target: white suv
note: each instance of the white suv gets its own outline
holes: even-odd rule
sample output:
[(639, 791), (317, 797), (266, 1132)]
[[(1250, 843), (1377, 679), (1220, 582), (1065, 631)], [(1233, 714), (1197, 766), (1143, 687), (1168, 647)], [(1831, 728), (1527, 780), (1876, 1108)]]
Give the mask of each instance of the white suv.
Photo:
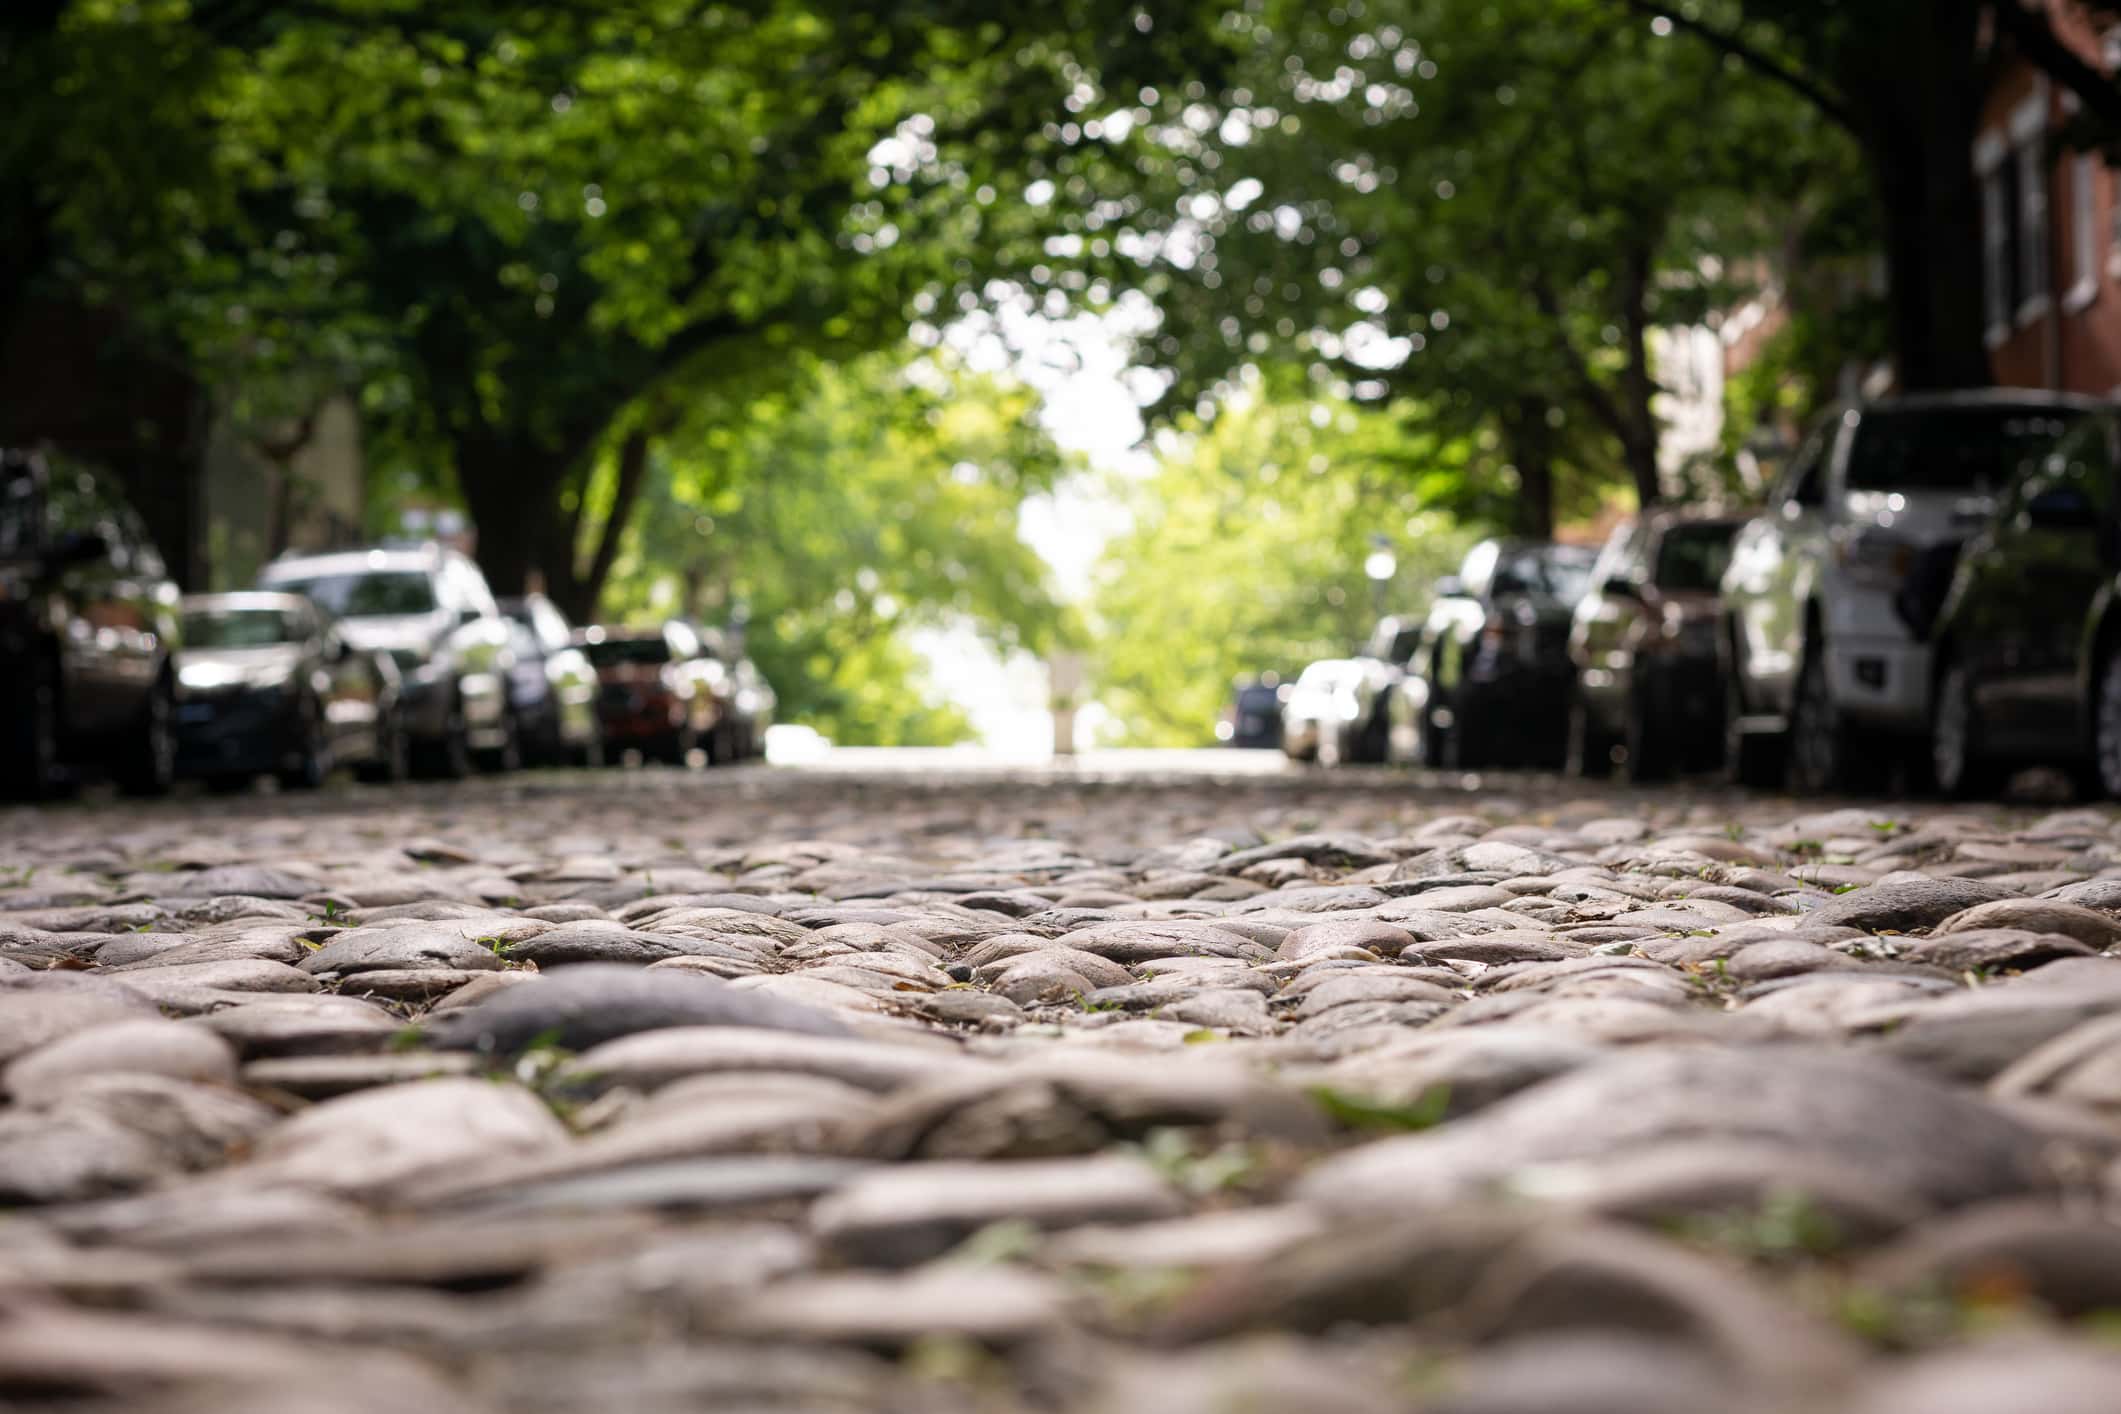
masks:
[(2015, 389), (1899, 397), (1836, 408), (1819, 421), (1784, 471), (1764, 511), (1739, 532), (1723, 582), (1727, 763), (1736, 780), (1815, 793), (1856, 784), (1857, 765), (1883, 766), (1926, 741), (1932, 689), (1929, 648), (1921, 639), (1961, 542), (1984, 520), (1995, 492), (2096, 400)]

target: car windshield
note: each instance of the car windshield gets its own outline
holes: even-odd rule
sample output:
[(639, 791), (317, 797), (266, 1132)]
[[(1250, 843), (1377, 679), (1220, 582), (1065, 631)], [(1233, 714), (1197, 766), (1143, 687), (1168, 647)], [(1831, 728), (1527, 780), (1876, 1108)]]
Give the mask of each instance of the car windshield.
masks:
[(432, 612), (436, 606), (432, 584), (426, 573), (405, 571), (376, 571), (272, 581), (272, 588), (304, 595), (339, 617), (350, 618), (416, 615)]
[(1850, 490), (1921, 490), (1987, 492), (2004, 485), (2042, 453), (2083, 414), (2073, 408), (1981, 407), (1874, 410), (1863, 417), (1850, 452), (1847, 479)]
[(1236, 696), (1236, 704), (1239, 711), (1248, 713), (1271, 712), (1278, 706), (1277, 688), (1265, 686), (1254, 686), (1241, 689)]
[(584, 644), (583, 651), (593, 665), (603, 667), (627, 664), (659, 665), (671, 661), (669, 646), (660, 636), (639, 638), (610, 638)]
[(1492, 582), (1492, 594), (1540, 594), (1566, 601), (1579, 599), (1587, 587), (1593, 554), (1575, 547), (1552, 546), (1505, 553), (1497, 564)]
[(182, 619), (183, 641), (186, 647), (224, 649), (266, 647), (297, 641), (300, 631), (285, 611), (274, 609), (233, 609), (196, 610), (185, 613)]
[(1669, 591), (1713, 592), (1718, 588), (1729, 559), (1736, 526), (1730, 523), (1675, 526), (1666, 532), (1660, 544), (1654, 578), (1657, 588)]

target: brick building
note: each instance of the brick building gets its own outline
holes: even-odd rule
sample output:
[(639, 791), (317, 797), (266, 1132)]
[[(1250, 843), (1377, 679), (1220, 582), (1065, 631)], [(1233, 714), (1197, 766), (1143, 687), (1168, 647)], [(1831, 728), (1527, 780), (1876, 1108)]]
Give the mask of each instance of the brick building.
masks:
[[(2121, 391), (2121, 200), (2117, 200), (2117, 175), (2096, 153), (2072, 151), (2060, 139), (2076, 108), (2075, 98), (2028, 63), (2017, 63), (1991, 88), (1972, 158), (1981, 183), (1987, 340), (1996, 379), (2001, 384), (2103, 394)], [(2058, 0), (2051, 11), (2054, 30), (2079, 54), (2110, 71), (2121, 67), (2121, 30), (2102, 34), (2078, 6)]]

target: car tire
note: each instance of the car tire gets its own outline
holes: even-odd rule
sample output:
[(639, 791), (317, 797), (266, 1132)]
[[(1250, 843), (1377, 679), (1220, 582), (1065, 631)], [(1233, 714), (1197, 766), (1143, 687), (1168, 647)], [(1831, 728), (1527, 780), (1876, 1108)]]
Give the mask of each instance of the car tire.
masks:
[(1962, 661), (1949, 661), (1939, 677), (1932, 705), (1928, 770), (1936, 792), (1953, 799), (1974, 799), (1996, 794), (2004, 783), (2002, 771), (1993, 760), (1985, 759), (1979, 753), (1979, 726), (1971, 691), (1971, 679)]
[(1833, 703), (1823, 654), (1814, 646), (1805, 654), (1792, 700), (1785, 766), (1785, 785), (1794, 794), (1817, 795), (1847, 788), (1852, 759), (1850, 735)]
[(357, 778), (367, 783), (388, 784), (404, 780), (409, 773), (410, 748), (402, 717), (394, 711), (379, 725), (375, 758), (356, 767)]
[(691, 752), (697, 747), (699, 740), (697, 729), (689, 721), (666, 736), (658, 754), (666, 763), (682, 768), (688, 766)]
[(1724, 721), (1724, 732), (1722, 769), (1727, 783), (1753, 789), (1776, 789), (1782, 785), (1786, 741), (1781, 734), (1747, 733), (1739, 730), (1744, 711), (1743, 696), (1733, 676), (1726, 675), (1722, 694)]
[(1599, 779), (1609, 775), (1612, 767), (1611, 746), (1606, 734), (1595, 721), (1588, 705), (1580, 693), (1572, 692), (1569, 705), (1564, 770), (1570, 776), (1587, 779)]
[(2108, 799), (2121, 799), (2121, 649), (2109, 648), (2099, 667), (2094, 687), (2093, 718), (2094, 763), (2092, 768), (2101, 791)]
[(501, 745), (479, 752), (478, 764), (481, 770), (490, 773), (512, 773), (521, 769), (524, 763), (523, 740), (520, 720), (511, 704), (504, 700), (500, 715)]
[(460, 697), (452, 697), (443, 735), (439, 741), (423, 744), (417, 764), (419, 774), (432, 779), (461, 780), (470, 774), (472, 763), (468, 725)]
[(321, 785), (331, 771), (330, 752), (321, 712), (314, 699), (305, 697), (297, 710), (301, 723), (301, 754), (295, 765), (284, 767), (276, 775), (283, 790), (314, 789)]
[(1673, 755), (1670, 741), (1656, 708), (1652, 686), (1638, 675), (1631, 684), (1625, 724), (1625, 745), (1629, 780), (1635, 784), (1667, 780), (1673, 773)]
[(174, 695), (169, 679), (164, 675), (150, 688), (136, 723), (115, 766), (114, 776), (121, 791), (129, 795), (143, 797), (166, 795), (174, 780), (175, 754)]
[(54, 792), (59, 776), (59, 673), (55, 660), (41, 652), (34, 655), (27, 671), (20, 674), (0, 709), (0, 765), (0, 797), (29, 800), (42, 800)]

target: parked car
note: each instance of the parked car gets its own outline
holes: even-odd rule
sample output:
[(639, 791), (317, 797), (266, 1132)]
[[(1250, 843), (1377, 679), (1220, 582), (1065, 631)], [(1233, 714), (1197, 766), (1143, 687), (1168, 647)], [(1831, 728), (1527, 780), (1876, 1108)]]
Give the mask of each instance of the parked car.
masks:
[(2090, 788), (2121, 797), (2121, 557), (2121, 414), (2108, 410), (2080, 419), (2055, 446), (2003, 489), (1992, 516), (1964, 547), (1930, 643), (1935, 679), (1929, 738), (1934, 783), (1947, 794), (1969, 796), (1999, 789), (2010, 772), (2033, 764), (2059, 766)]
[(510, 631), (481, 573), (465, 555), (435, 544), (285, 556), (269, 564), (258, 577), (261, 589), (303, 594), (336, 618), (339, 633), (357, 649), (390, 653), (403, 680), (403, 712), (413, 745), (413, 764), (421, 773), (454, 778), (467, 774), (475, 758), (488, 769), (510, 769), (520, 763), (520, 736), (508, 684), (513, 661)]
[(1568, 647), (1576, 678), (1569, 704), (1567, 768), (1578, 775), (1603, 775), (1619, 757), (1635, 780), (1659, 779), (1675, 769), (1704, 769), (1720, 763), (1724, 730), (1717, 638), (1721, 621), (1720, 583), (1740, 520), (1658, 510), (1616, 529), (1593, 569), (1590, 588), (1575, 608)]
[(558, 608), (541, 593), (499, 600), (500, 611), (509, 622), (513, 665), (509, 671), (509, 693), (526, 757), (543, 762), (594, 766), (602, 764), (604, 753), (598, 705), (599, 680), (595, 668), (574, 641), (573, 629)]
[(1379, 764), (1390, 757), (1391, 699), (1397, 693), (1425, 635), (1425, 621), (1417, 617), (1388, 615), (1380, 619), (1354, 660), (1362, 666), (1362, 676), (1356, 688), (1357, 715), (1349, 731), (1345, 760)]
[(1417, 666), (1427, 688), (1422, 736), (1426, 764), (1453, 769), (1519, 764), (1560, 765), (1564, 753), (1569, 695), (1574, 675), (1568, 649), (1572, 610), (1587, 586), (1595, 552), (1585, 547), (1493, 538), (1471, 548), (1458, 575), (1438, 583)]
[(716, 699), (717, 724), (706, 740), (710, 762), (732, 763), (763, 755), (765, 733), (772, 724), (778, 696), (753, 662), (733, 649), (724, 631), (712, 625), (689, 623), (700, 641), (702, 654), (719, 670), (708, 678)]
[(181, 640), (177, 592), (149, 535), (107, 479), (39, 453), (0, 450), (0, 792), (37, 799), (63, 785), (70, 767), (103, 766), (129, 793), (160, 794), (172, 781), (175, 754), (173, 653)]
[(699, 638), (687, 624), (674, 620), (647, 629), (596, 625), (577, 634), (583, 652), (597, 672), (600, 683), (598, 707), (606, 747), (635, 747), (646, 757), (684, 765), (693, 749), (706, 746), (718, 723), (719, 683), (725, 675), (721, 665), (705, 655)]
[(1787, 466), (1764, 511), (1738, 533), (1723, 581), (1727, 768), (1739, 781), (1816, 792), (1842, 787), (1895, 758), (1919, 760), (1930, 722), (1932, 652), (1915, 631), (1926, 615), (1908, 593), (1981, 524), (1991, 511), (1991, 497), (2097, 403), (2082, 397), (2014, 389), (1901, 397), (1836, 408), (1820, 420)]
[(1281, 707), (1281, 747), (1290, 759), (1331, 765), (1343, 758), (1346, 748), (1346, 737), (1357, 710), (1356, 688), (1362, 673), (1361, 665), (1349, 659), (1328, 659), (1310, 663), (1299, 676)]
[(400, 714), (400, 676), (388, 653), (354, 649), (314, 602), (298, 595), (251, 592), (188, 596), (181, 603), (184, 645), (176, 659), (178, 767), (181, 773), (224, 785), (270, 771), (288, 788), (315, 787), (338, 766), (350, 766), (366, 780), (397, 780), (406, 773), (409, 747)]
[(1282, 683), (1278, 673), (1269, 671), (1255, 677), (1238, 679), (1230, 702), (1216, 722), (1215, 735), (1219, 744), (1235, 748), (1254, 749), (1276, 749), (1282, 745), (1282, 701), (1292, 688)]

